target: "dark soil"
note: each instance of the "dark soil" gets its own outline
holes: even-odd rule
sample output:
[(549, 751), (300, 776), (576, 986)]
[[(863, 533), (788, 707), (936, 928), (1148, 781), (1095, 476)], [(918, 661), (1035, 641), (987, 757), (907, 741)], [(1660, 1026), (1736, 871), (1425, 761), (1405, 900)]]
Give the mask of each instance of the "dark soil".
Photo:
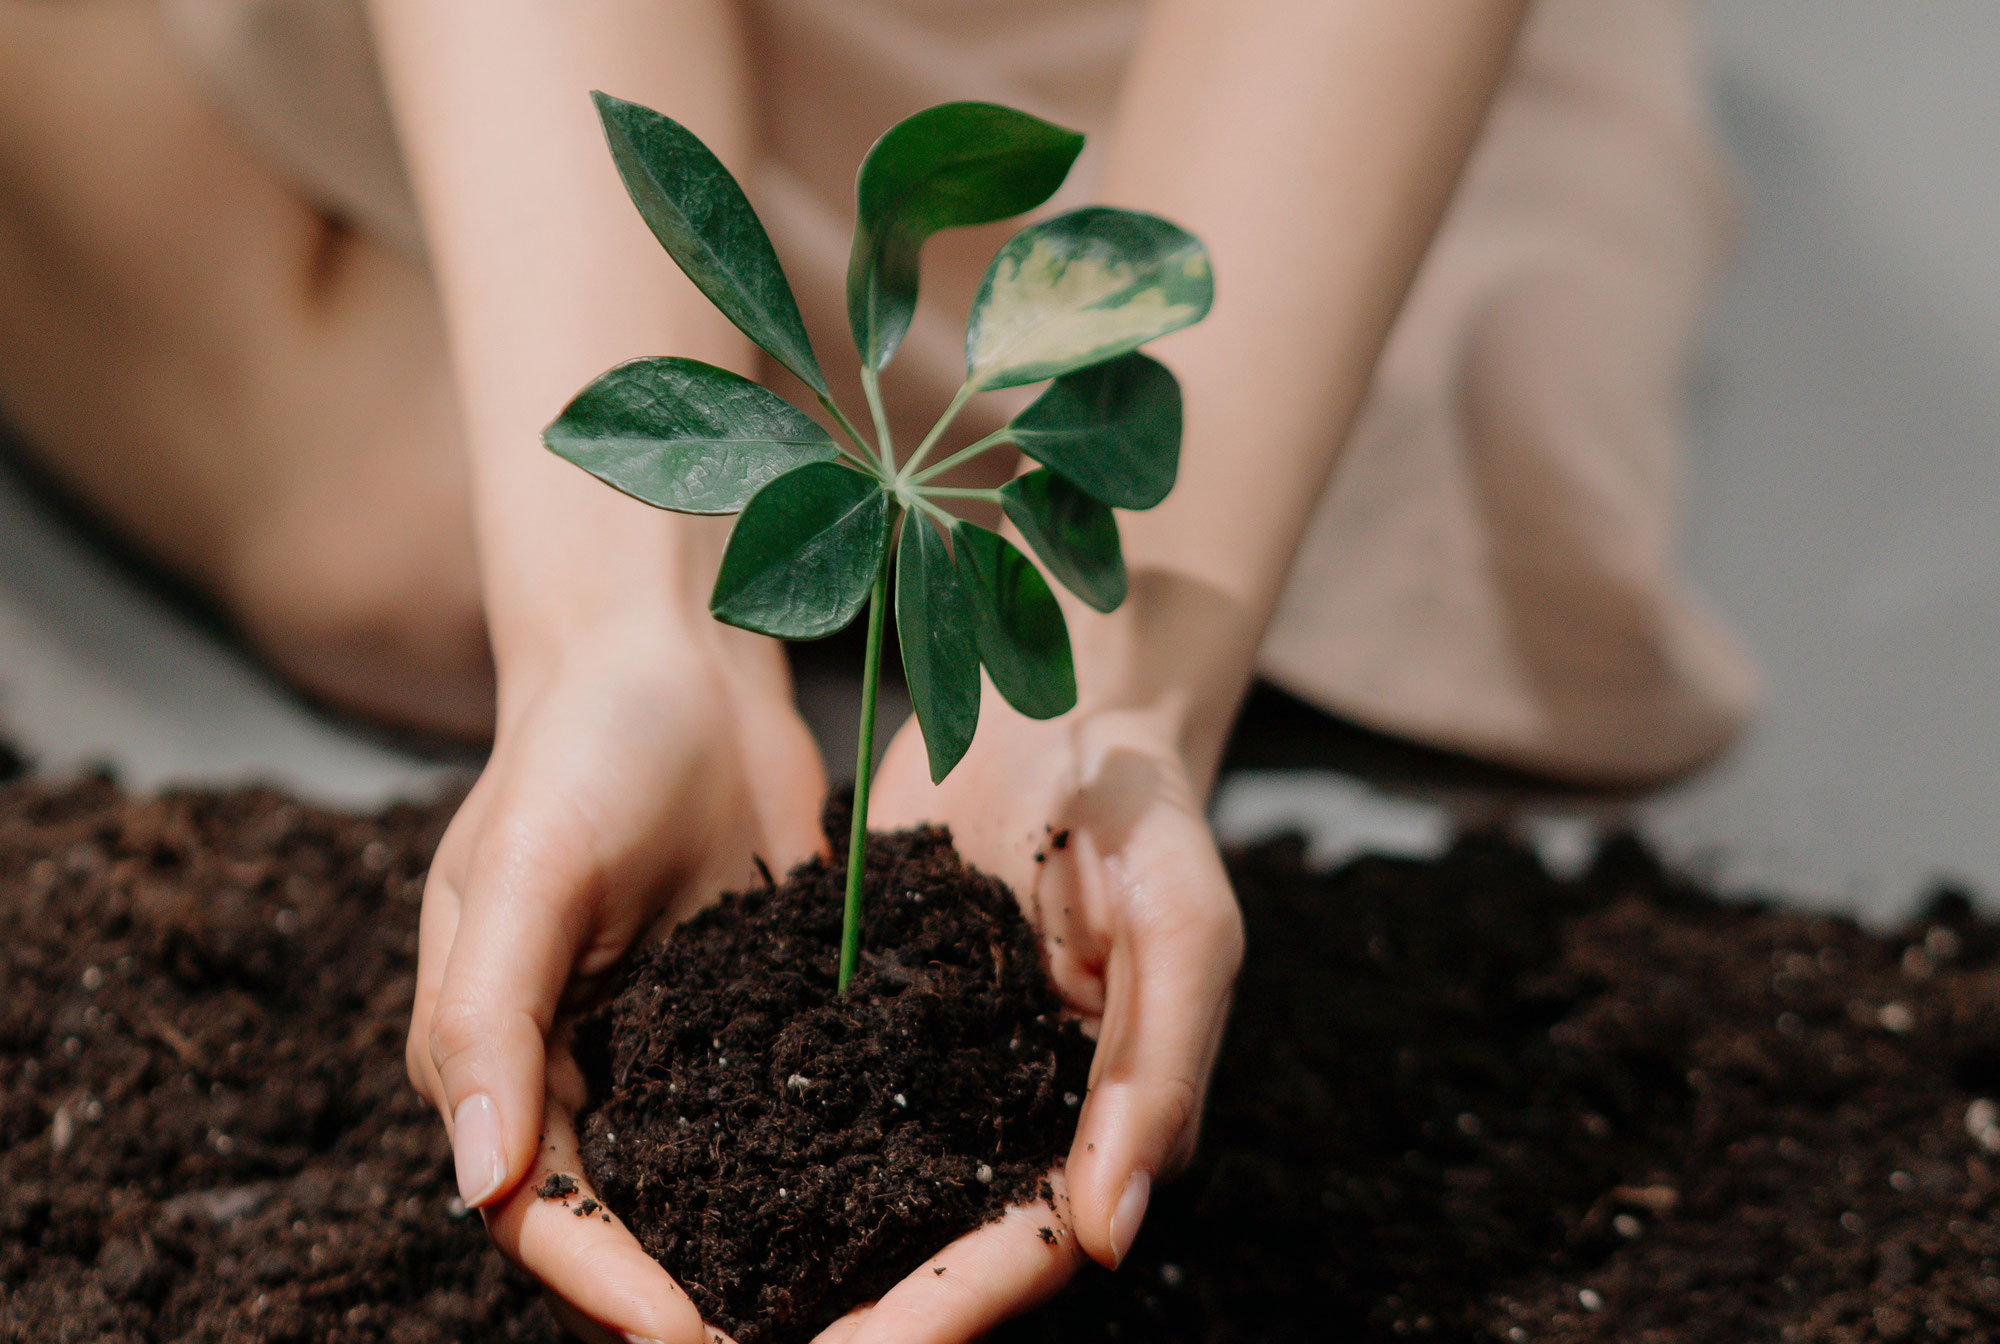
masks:
[(1118, 1275), (1088, 1269), (1065, 1299), (997, 1336), (1009, 1344), (1115, 1340), (1200, 1344), (1434, 1339), (1546, 1344), (1795, 1344), (2000, 1338), (2000, 1109), (1983, 1100), (2000, 1094), (2000, 933), (1957, 892), (1935, 892), (1920, 919), (1891, 938), (1870, 936), (1844, 921), (1723, 903), (1663, 871), (1634, 841), (1613, 841), (1579, 883), (1553, 881), (1525, 851), (1492, 839), (1466, 839), (1437, 864), (1366, 858), (1329, 876), (1303, 876), (1296, 848), (1277, 846), (1239, 857), (1231, 868), (1249, 920), (1249, 954), (1196, 1168), (1158, 1196), (1132, 1257)]
[(370, 821), (302, 807), (271, 793), (185, 794), (134, 802), (101, 778), (70, 788), (0, 787), (0, 1341), (418, 1341), (557, 1339), (532, 1285), (489, 1250), (482, 1224), (458, 1204), (441, 1127), (405, 1081), (401, 1047), (410, 1006), (418, 899), (445, 812), (402, 808)]
[[(1091, 1044), (1062, 1011), (1044, 972), (1038, 939), (1005, 886), (963, 865), (945, 831), (929, 829), (870, 837), (861, 964), (846, 996), (836, 992), (845, 863), (807, 862), (778, 885), (733, 896), (685, 924), (642, 956), (615, 1000), (578, 1026), (577, 1053), (596, 1101), (583, 1118), (583, 1162), (603, 1198), (683, 1285), (706, 1317), (745, 1344), (805, 1340), (849, 1310), (878, 1297), (950, 1241), (1019, 1203), (1046, 1196), (1047, 1171), (1069, 1149), (1087, 1079)], [(828, 816), (829, 843), (844, 850), (845, 807)]]
[[(1277, 1344), (1416, 1339), (1685, 1344), (2000, 1339), (2000, 1106), (2000, 931), (1948, 891), (1894, 936), (1871, 936), (1842, 921), (1719, 903), (1616, 842), (1582, 881), (1553, 881), (1518, 847), (1474, 838), (1436, 864), (1366, 860), (1328, 876), (1305, 876), (1293, 848), (1268, 847), (1234, 861), (1252, 946), (1196, 1170), (1161, 1192), (1124, 1271), (1085, 1271), (1070, 1295), (1003, 1333), (1006, 1340)], [(532, 1292), (485, 1248), (477, 1219), (453, 1217), (448, 1159), (437, 1125), (404, 1084), (400, 1059), (420, 870), (444, 813), (404, 810), (370, 822), (314, 811), (262, 792), (131, 801), (94, 782), (0, 788), (0, 1340), (498, 1340), (552, 1337)], [(887, 1148), (910, 1123), (866, 1074), (829, 1086)], [(924, 918), (879, 900), (912, 981), (890, 994), (888, 962), (868, 970), (881, 1008), (912, 997)], [(686, 1065), (702, 1069), (724, 1032), (703, 1027)]]

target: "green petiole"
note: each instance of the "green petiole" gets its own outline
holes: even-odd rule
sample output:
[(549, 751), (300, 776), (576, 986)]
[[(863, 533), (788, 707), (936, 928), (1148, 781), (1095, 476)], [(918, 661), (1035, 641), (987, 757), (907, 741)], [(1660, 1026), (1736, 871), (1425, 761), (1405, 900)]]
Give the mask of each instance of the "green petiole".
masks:
[(902, 483), (911, 486), (920, 486), (925, 482), (945, 473), (993, 448), (1013, 441), (1010, 427), (1004, 427), (960, 450), (941, 461), (911, 475), (907, 466), (901, 474)]
[(895, 455), (889, 423), (881, 396), (878, 371), (864, 364), (860, 376), (866, 398), (875, 426), (880, 447), (880, 457), (885, 470), (893, 480), (895, 469)]
[(838, 427), (865, 457), (867, 463), (878, 478), (887, 479), (891, 475), (872, 446), (866, 440), (830, 396), (822, 393), (817, 395), (817, 399)]
[(924, 438), (903, 468), (902, 473), (906, 478), (920, 466), (928, 454), (977, 391), (969, 380), (960, 386), (943, 413)]
[(923, 496), (933, 498), (965, 499), (999, 503), (1001, 498), (998, 489), (986, 488), (934, 487), (927, 487), (922, 492)]

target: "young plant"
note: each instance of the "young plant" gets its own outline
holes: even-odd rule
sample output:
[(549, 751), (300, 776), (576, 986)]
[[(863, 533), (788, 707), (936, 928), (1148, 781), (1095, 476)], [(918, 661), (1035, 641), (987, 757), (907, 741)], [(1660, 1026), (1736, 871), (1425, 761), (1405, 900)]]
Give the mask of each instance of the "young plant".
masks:
[[(899, 463), (882, 402), (879, 377), (907, 333), (917, 301), (920, 249), (933, 232), (1017, 216), (1045, 202), (1064, 180), (1084, 137), (1018, 111), (983, 103), (945, 103), (896, 124), (862, 162), (846, 297), (874, 438), (855, 427), (832, 397), (773, 246), (738, 184), (704, 144), (666, 115), (599, 93), (594, 96), (618, 172), (645, 221), (686, 276), (747, 336), (810, 388), (846, 444), (776, 394), (736, 374), (689, 358), (647, 357), (620, 364), (584, 388), (543, 435), (549, 449), (625, 493), (660, 508), (698, 514), (737, 514), (709, 604), (718, 620), (784, 640), (829, 636), (869, 609), (838, 986), (844, 993), (858, 961), (865, 838), (880, 663), (892, 582), (903, 664), (934, 781), (941, 781), (969, 749), (979, 717), (982, 664), (1002, 697), (1029, 718), (1055, 718), (1075, 705), (1076, 685), (1065, 618), (1042, 574), (1007, 539), (951, 512), (957, 500), (996, 504), (1057, 579), (1094, 609), (1110, 612), (1125, 598), (1126, 578), (1113, 510), (1154, 507), (1174, 485), (1182, 425), (1176, 379), (1137, 347), (1204, 318), (1213, 299), (1209, 259), (1197, 239), (1157, 216), (1105, 208), (1078, 209), (1023, 228), (992, 259), (966, 325), (966, 379), (924, 439)], [(931, 456), (964, 406), (980, 392), (1050, 381), (1049, 389), (1001, 430), (932, 462)], [(1041, 465), (994, 491), (939, 485), (945, 472), (1006, 443)]]

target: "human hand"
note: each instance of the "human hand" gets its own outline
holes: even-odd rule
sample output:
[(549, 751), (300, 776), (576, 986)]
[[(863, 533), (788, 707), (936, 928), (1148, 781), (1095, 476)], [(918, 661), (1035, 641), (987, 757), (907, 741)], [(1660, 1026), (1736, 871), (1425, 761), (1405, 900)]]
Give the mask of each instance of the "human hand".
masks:
[(541, 669), (504, 669), (499, 731), (491, 759), (447, 831), (431, 869), (422, 912), (416, 997), (406, 1056), (411, 1078), (450, 1127), (461, 1197), (484, 1213), (496, 1244), (562, 1299), (558, 1314), (593, 1333), (677, 1344), (712, 1344), (691, 1301), (615, 1218), (579, 1217), (570, 1206), (593, 1193), (582, 1186), (567, 1204), (536, 1197), (535, 1186), (550, 1172), (581, 1175), (572, 1120), (585, 1092), (578, 1068), (550, 1034), (560, 1005), (612, 965), (655, 922), (680, 920), (726, 888), (748, 884), (756, 854), (780, 871), (816, 850), (823, 774), (810, 734), (793, 709), (779, 646), (702, 621), (683, 628), (634, 628), (570, 642)]
[(1089, 709), (1045, 723), (1024, 719), (990, 695), (974, 747), (942, 786), (931, 785), (918, 726), (912, 720), (893, 741), (878, 778), (871, 820), (877, 828), (946, 822), (968, 862), (1009, 882), (1043, 936), (1055, 987), (1098, 1038), (1089, 1091), (1067, 1163), (1052, 1175), (1057, 1208), (1053, 1243), (1039, 1235), (1053, 1220), (1046, 1206), (1023, 1206), (956, 1241), (873, 1305), (845, 1317), (820, 1335), (819, 1344), (966, 1344), (1056, 1291), (1087, 1256), (1114, 1269), (1133, 1246), (1153, 1182), (1173, 1173), (1190, 1158), (1243, 944), (1241, 918), (1204, 814), (1205, 774), (1188, 766), (1177, 735), (1155, 715)]

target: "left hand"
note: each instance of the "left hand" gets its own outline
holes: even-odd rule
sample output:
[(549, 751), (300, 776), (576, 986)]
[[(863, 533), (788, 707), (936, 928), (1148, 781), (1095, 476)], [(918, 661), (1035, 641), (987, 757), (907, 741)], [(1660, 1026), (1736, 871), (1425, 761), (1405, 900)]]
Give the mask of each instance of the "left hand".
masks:
[[(962, 764), (938, 787), (930, 783), (923, 743), (914, 719), (893, 740), (875, 786), (870, 823), (882, 830), (929, 822), (947, 823), (965, 860), (1010, 884), (1043, 937), (1053, 984), (1097, 1039), (1088, 1092), (1068, 1161), (1051, 1175), (1058, 1209), (1025, 1204), (951, 1244), (873, 1305), (841, 1319), (820, 1336), (820, 1344), (965, 1344), (1056, 1292), (1087, 1256), (1112, 1269), (1131, 1251), (1154, 1182), (1174, 1174), (1190, 1158), (1244, 943), (1240, 915), (1205, 815), (1205, 776), (1188, 765), (1171, 725), (1143, 712), (1078, 710), (1056, 721), (1029, 721), (1002, 704), (989, 688), (977, 740)], [(1051, 1244), (1038, 1234), (1049, 1226), (1059, 1234)]]

